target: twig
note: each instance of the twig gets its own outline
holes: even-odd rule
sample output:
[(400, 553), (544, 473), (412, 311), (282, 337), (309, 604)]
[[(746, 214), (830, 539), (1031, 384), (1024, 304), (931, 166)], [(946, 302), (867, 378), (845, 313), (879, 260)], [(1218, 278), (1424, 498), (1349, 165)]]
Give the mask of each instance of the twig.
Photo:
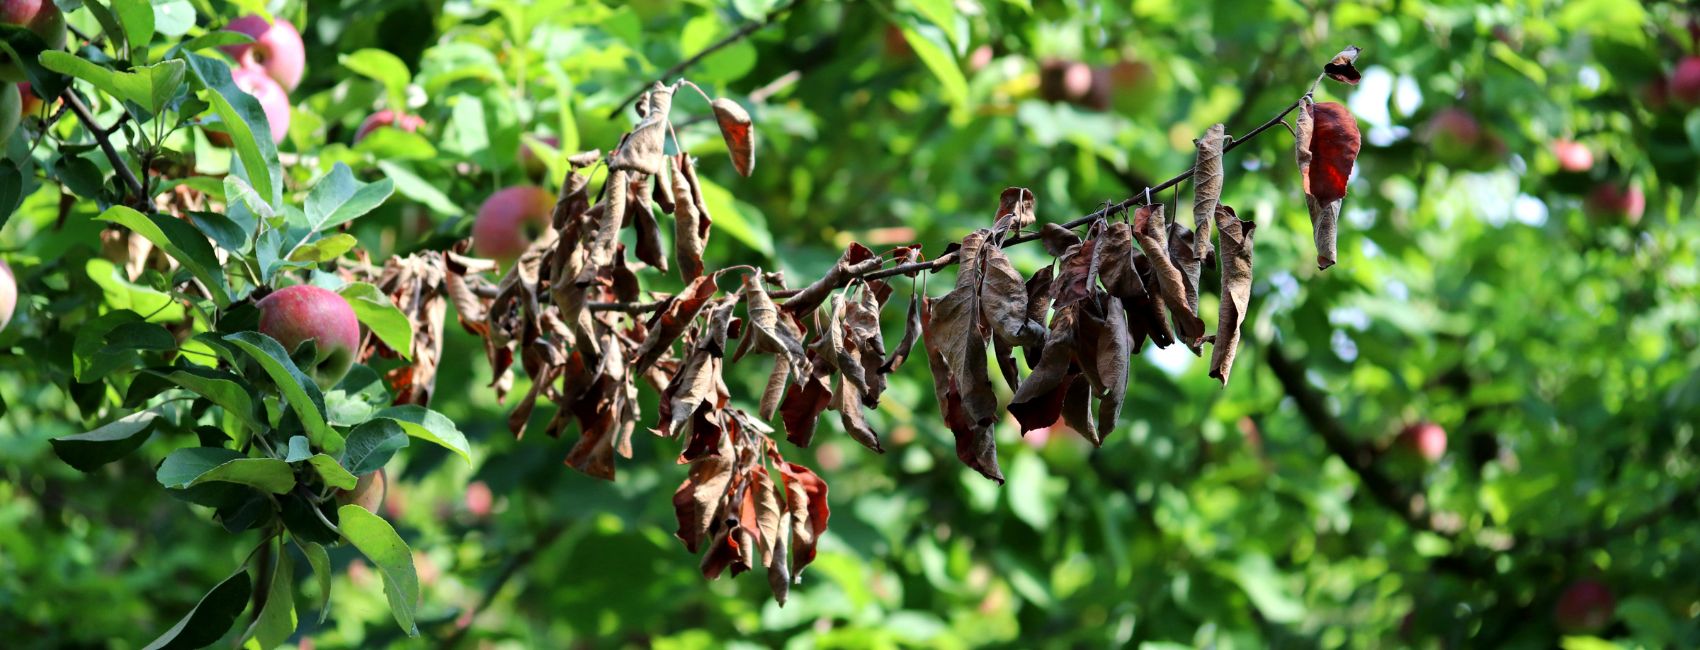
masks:
[[(99, 146), (111, 163), (114, 170), (124, 182), (137, 202), (145, 201), (146, 191), (141, 183), (113, 145), (109, 137), (112, 131), (104, 129), (97, 124), (87, 107), (68, 86), (61, 96), (65, 104), (74, 112), (85, 127), (95, 138)], [(122, 119), (114, 125), (122, 123)]]
[[(797, 0), (793, 0), (773, 9), (761, 20), (747, 23), (719, 41), (710, 45), (693, 55), (667, 69), (654, 80), (665, 84), (668, 79), (678, 75), (708, 56), (749, 36), (770, 24), (797, 4)], [(608, 114), (607, 119), (617, 118), (626, 107), (649, 90), (651, 83), (647, 82), (625, 98)]]

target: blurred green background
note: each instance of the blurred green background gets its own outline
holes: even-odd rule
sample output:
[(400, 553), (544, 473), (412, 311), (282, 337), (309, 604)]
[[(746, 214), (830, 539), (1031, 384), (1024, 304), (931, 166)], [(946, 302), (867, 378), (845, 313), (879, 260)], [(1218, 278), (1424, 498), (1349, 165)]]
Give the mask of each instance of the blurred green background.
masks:
[[(997, 431), (1007, 486), (997, 487), (956, 462), (924, 364), (907, 364), (870, 422), (889, 440), (884, 456), (856, 446), (829, 417), (813, 449), (785, 449), (827, 478), (834, 512), (821, 555), (781, 609), (759, 576), (707, 582), (672, 533), (677, 442), (642, 436), (612, 485), (562, 465), (575, 436), (511, 438), (478, 340), (452, 324), (434, 401), (472, 439), (479, 466), (470, 469), (434, 446), (414, 445), (392, 462), (385, 511), (414, 549), (424, 591), (419, 641), (399, 636), (376, 578), (350, 549), (338, 549), (329, 619), (303, 610), (302, 647), (863, 647), (1697, 647), (1700, 634), (1700, 527), (1695, 423), (1700, 421), (1700, 109), (1696, 14), (1684, 4), (1623, 1), (1428, 2), (892, 0), (785, 4), (774, 0), (447, 2), (290, 1), (269, 6), (301, 28), (309, 59), (282, 154), (292, 182), (305, 182), (334, 160), (396, 179), (398, 195), (353, 230), (375, 259), (443, 245), (465, 235), (476, 206), (496, 188), (525, 181), (512, 161), (522, 142), (553, 135), (565, 151), (611, 147), (636, 118), (608, 113), (662, 71), (754, 20), (772, 23), (683, 72), (703, 88), (749, 107), (761, 134), (754, 176), (734, 175), (704, 103), (681, 94), (673, 115), (686, 149), (701, 158), (716, 226), (708, 263), (782, 269), (795, 285), (818, 276), (852, 240), (878, 248), (920, 241), (929, 257), (990, 220), (1004, 186), (1032, 188), (1041, 222), (1066, 222), (1187, 168), (1194, 138), (1217, 121), (1242, 134), (1297, 100), (1329, 57), (1350, 43), (1362, 47), (1360, 86), (1323, 83), (1317, 99), (1346, 103), (1360, 123), (1365, 142), (1342, 218), (1338, 267), (1318, 272), (1289, 135), (1279, 127), (1229, 154), (1224, 200), (1258, 223), (1254, 296), (1233, 384), (1222, 389), (1180, 345), (1139, 356), (1121, 426), (1096, 450), (1069, 431), (1017, 437), (1012, 419)], [(86, 476), (58, 461), (46, 440), (112, 420), (61, 387), (76, 328), (100, 251), (95, 205), (80, 203), (62, 217), (56, 184), (31, 193), (0, 237), (26, 298), (0, 343), (0, 635), (10, 647), (138, 647), (179, 618), (253, 546), (155, 485), (152, 468), (175, 444), (156, 436), (139, 454)], [(360, 120), (400, 101), (427, 121), (420, 135), (350, 146)], [(408, 66), (403, 94), (343, 65), (348, 52), (387, 49)], [(1610, 592), (1603, 626), (1581, 626), (1562, 594), (1581, 582)], [(1399, 431), (1423, 422), (1445, 430), (1445, 453), (1433, 464), (1403, 449)], [(767, 364), (736, 365), (726, 378), (739, 405), (754, 411)], [(257, 2), (191, 1), (201, 29), (216, 29)], [(1050, 261), (1036, 245), (1010, 249), (1024, 274)], [(200, 142), (195, 166), (216, 173), (224, 155)], [(885, 314), (892, 341), (903, 317), (897, 307)], [(669, 278), (644, 277), (646, 288), (669, 292)], [(1199, 312), (1216, 314), (1213, 290)]]

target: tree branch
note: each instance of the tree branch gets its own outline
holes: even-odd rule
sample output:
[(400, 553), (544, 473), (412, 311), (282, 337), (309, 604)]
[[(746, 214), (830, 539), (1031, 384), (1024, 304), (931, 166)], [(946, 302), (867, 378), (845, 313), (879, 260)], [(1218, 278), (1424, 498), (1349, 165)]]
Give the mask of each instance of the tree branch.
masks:
[[(663, 83), (668, 79), (676, 76), (715, 52), (748, 37), (768, 25), (793, 8), (797, 4), (796, 0), (793, 0), (775, 8), (759, 21), (748, 22), (727, 36), (664, 71), (654, 80)], [(625, 108), (649, 90), (651, 82), (645, 82), (640, 88), (629, 95), (614, 107), (606, 119), (616, 119)]]
[(111, 142), (110, 135), (121, 121), (117, 123), (111, 128), (102, 128), (95, 121), (89, 109), (68, 86), (61, 96), (65, 104), (74, 112), (85, 127), (95, 138), (100, 148), (109, 160), (114, 170), (129, 189), (136, 201), (140, 202), (146, 200), (146, 190)]

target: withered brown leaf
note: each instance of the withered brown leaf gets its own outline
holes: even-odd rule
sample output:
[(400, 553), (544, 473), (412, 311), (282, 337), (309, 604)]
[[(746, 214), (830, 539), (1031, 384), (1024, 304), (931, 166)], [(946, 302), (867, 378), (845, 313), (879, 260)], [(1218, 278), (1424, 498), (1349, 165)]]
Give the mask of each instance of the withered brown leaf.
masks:
[(780, 403), (779, 409), (789, 441), (797, 446), (806, 447), (810, 445), (820, 415), (829, 405), (833, 397), (828, 381), (831, 373), (830, 366), (822, 361), (811, 351), (808, 364), (812, 371), (795, 375), (801, 378), (800, 382), (790, 384), (786, 387), (784, 399)]
[(755, 161), (755, 135), (752, 128), (752, 121), (746, 110), (737, 103), (725, 98), (716, 98), (711, 104), (716, 120), (737, 173), (746, 177), (751, 175)]
[(712, 220), (701, 197), (693, 163), (686, 154), (682, 153), (673, 158), (673, 187), (676, 204), (674, 212), (675, 222), (674, 242), (675, 260), (679, 267), (682, 280), (690, 282), (703, 274), (702, 256), (711, 232)]
[(1134, 236), (1145, 254), (1145, 258), (1151, 266), (1161, 297), (1172, 313), (1177, 326), (1179, 337), (1191, 347), (1196, 346), (1204, 331), (1204, 325), (1187, 299), (1186, 282), (1181, 271), (1170, 258), (1171, 250), (1168, 240), (1168, 229), (1165, 223), (1162, 204), (1141, 206), (1135, 213)]
[(1320, 202), (1327, 203), (1345, 198), (1349, 178), (1361, 145), (1361, 139), (1355, 119), (1344, 105), (1332, 102), (1323, 102), (1312, 105), (1313, 130), (1310, 145), (1312, 159), (1309, 171), (1309, 190)]
[[(1197, 235), (1179, 221), (1168, 224), (1168, 244), (1171, 262), (1181, 271), (1186, 304), (1190, 313), (1197, 314), (1199, 302), (1199, 286), (1201, 279), (1204, 258), (1198, 256)], [(1196, 331), (1192, 331), (1190, 323), (1185, 323), (1177, 316), (1175, 325), (1183, 341), (1196, 355), (1201, 353), (1201, 346), (1204, 333), (1201, 317)], [(1212, 248), (1205, 242), (1206, 254), (1214, 252)]]
[(712, 276), (699, 276), (669, 300), (666, 307), (655, 314), (647, 325), (649, 336), (638, 349), (634, 374), (641, 374), (665, 354), (702, 310), (716, 290)]
[(1216, 218), (1221, 244), (1222, 271), (1221, 276), (1221, 299), (1217, 332), (1215, 338), (1209, 374), (1226, 385), (1241, 336), (1241, 326), (1249, 308), (1253, 266), (1253, 236), (1256, 225), (1253, 221), (1238, 219), (1232, 208), (1224, 205), (1220, 207)]
[[(960, 263), (956, 288), (941, 298), (932, 319), (932, 328), (924, 334), (930, 350), (937, 350), (961, 399), (961, 408), (968, 431), (956, 431), (957, 455), (964, 463), (987, 477), (1002, 483), (1003, 477), (997, 463), (993, 427), (998, 418), (997, 402), (986, 361), (989, 332), (1018, 338), (1025, 326), (1025, 286), (1011, 268), (1006, 275), (995, 261), (1002, 259), (1002, 267), (1009, 264), (1000, 252), (987, 254), (989, 230), (978, 230), (966, 237), (958, 252)], [(1005, 293), (989, 298), (988, 283)]]
[(819, 279), (800, 290), (785, 302), (784, 307), (785, 311), (798, 316), (805, 316), (815, 310), (827, 299), (830, 292), (847, 284), (850, 279), (878, 269), (883, 264), (883, 260), (866, 247), (859, 243), (852, 242), (836, 263)]
[(661, 171), (667, 126), (673, 97), (671, 89), (656, 81), (646, 95), (646, 105), (642, 118), (622, 145), (613, 152), (609, 165), (611, 170), (637, 172), (654, 176)]
[(733, 457), (729, 452), (721, 455), (705, 456), (691, 464), (688, 477), (675, 492), (673, 500), (678, 526), (676, 534), (690, 552), (696, 553), (709, 533), (711, 526), (717, 519), (732, 476)]
[(1023, 187), (1008, 187), (1000, 194), (1000, 204), (994, 220), (994, 232), (1001, 233), (1019, 231), (1033, 225), (1037, 219), (1034, 211), (1035, 201), (1034, 194), (1028, 189)]
[(816, 558), (816, 549), (821, 537), (827, 529), (830, 516), (830, 508), (828, 504), (828, 487), (825, 481), (811, 470), (801, 465), (774, 458), (774, 466), (779, 470), (784, 484), (792, 535), (792, 567), (791, 574), (793, 582), (800, 583), (803, 570)]
[(1206, 250), (1210, 244), (1210, 228), (1222, 190), (1224, 173), (1222, 160), (1223, 148), (1227, 140), (1224, 125), (1219, 123), (1209, 127), (1204, 136), (1195, 142), (1196, 155), (1194, 176), (1193, 229), (1196, 234), (1193, 244), (1193, 257), (1201, 264), (1207, 259)]

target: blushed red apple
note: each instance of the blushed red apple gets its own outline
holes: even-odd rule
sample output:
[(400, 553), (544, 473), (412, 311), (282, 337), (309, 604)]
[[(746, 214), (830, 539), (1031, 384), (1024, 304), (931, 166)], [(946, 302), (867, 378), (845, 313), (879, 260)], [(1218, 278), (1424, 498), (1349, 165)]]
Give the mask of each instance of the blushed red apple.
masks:
[(353, 310), (343, 297), (327, 289), (310, 285), (296, 285), (277, 290), (257, 303), (260, 312), (259, 331), (275, 339), (291, 354), (301, 344), (310, 339), (315, 341), (317, 357), (310, 366), (302, 369), (322, 388), (328, 389), (339, 381), (353, 365), (360, 337), (359, 322)]
[[(547, 165), (531, 143), (522, 140), (519, 152), (519, 162), (522, 169), (529, 178), (537, 178), (543, 176), (547, 170)], [(552, 136), (540, 136), (536, 139), (554, 148), (559, 149), (560, 141), (558, 137)]]
[(380, 128), (398, 128), (408, 132), (415, 132), (424, 126), (424, 119), (418, 116), (403, 113), (390, 109), (383, 109), (371, 115), (360, 124), (353, 139), (356, 144), (372, 132)]
[[(0, 0), (0, 24), (23, 27), (39, 36), (48, 48), (54, 50), (63, 49), (66, 43), (66, 23), (63, 15), (52, 0)], [(21, 65), (9, 55), (0, 53), (0, 80), (16, 82), (26, 80), (26, 75)]]
[(1700, 56), (1689, 55), (1681, 59), (1671, 74), (1668, 86), (1669, 96), (1682, 106), (1689, 107), (1700, 105)]
[(504, 261), (513, 260), (523, 253), (543, 230), (549, 227), (556, 199), (551, 193), (541, 187), (531, 186), (513, 186), (497, 191), (480, 206), (472, 230), (475, 251), (479, 256)]
[(494, 502), (493, 492), (484, 481), (474, 481), (468, 485), (465, 497), (465, 504), (468, 510), (474, 517), (481, 518), (489, 516), (492, 511)]
[[(233, 83), (240, 89), (256, 99), (265, 114), (274, 144), (280, 143), (286, 138), (291, 120), (291, 106), (287, 94), (280, 85), (259, 68), (249, 66), (237, 68), (231, 72)], [(227, 147), (232, 143), (227, 133), (208, 130), (207, 135), (209, 141), (216, 145)]]
[(1091, 92), (1094, 79), (1093, 69), (1082, 62), (1056, 59), (1041, 61), (1039, 74), (1040, 88), (1040, 98), (1052, 102), (1080, 102)]
[(4, 261), (0, 261), (0, 330), (4, 329), (9, 323), (15, 312), (19, 296), (15, 277), (10, 267)]
[(1631, 225), (1638, 223), (1645, 210), (1645, 195), (1638, 185), (1607, 182), (1597, 185), (1584, 200), (1584, 210), (1590, 217), (1607, 221), (1622, 221)]
[(1561, 169), (1572, 172), (1581, 172), (1586, 171), (1594, 165), (1594, 157), (1592, 152), (1586, 145), (1570, 140), (1561, 139), (1553, 142), (1553, 151)]
[(1432, 422), (1425, 421), (1408, 425), (1399, 433), (1396, 444), (1400, 447), (1414, 453), (1429, 463), (1437, 462), (1444, 456), (1447, 445), (1447, 434), (1443, 428)]
[(1615, 599), (1610, 589), (1598, 580), (1582, 579), (1571, 584), (1561, 595), (1555, 607), (1554, 616), (1556, 625), (1564, 631), (1588, 633), (1600, 631), (1609, 625), (1615, 614)]
[(305, 61), (304, 43), (298, 31), (288, 20), (278, 19), (274, 24), (257, 15), (247, 15), (232, 21), (226, 26), (226, 30), (246, 34), (254, 39), (253, 43), (227, 46), (223, 49), (243, 67), (257, 66), (287, 91), (293, 91), (298, 87), (304, 73)]

